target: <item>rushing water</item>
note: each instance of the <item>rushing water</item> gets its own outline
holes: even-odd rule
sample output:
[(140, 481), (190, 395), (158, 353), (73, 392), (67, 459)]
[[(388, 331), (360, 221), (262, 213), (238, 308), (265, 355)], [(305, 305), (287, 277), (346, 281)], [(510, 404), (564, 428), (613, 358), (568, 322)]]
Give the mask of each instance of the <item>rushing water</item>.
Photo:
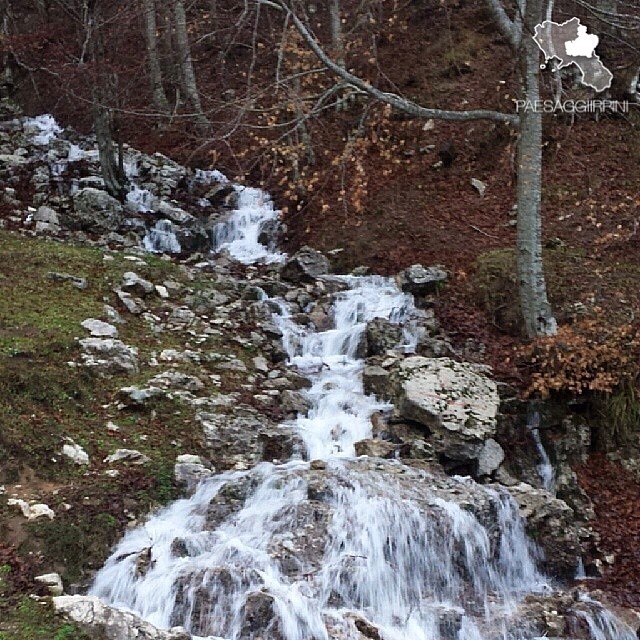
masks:
[[(363, 393), (360, 339), (368, 321), (379, 316), (403, 325), (406, 350), (416, 344), (411, 319), (417, 314), (411, 297), (401, 292), (391, 279), (376, 277), (340, 277), (344, 290), (334, 295), (332, 328), (320, 333), (294, 323), (283, 300), (273, 300), (288, 357), (313, 383), (306, 393), (312, 408), (289, 425), (303, 441), (306, 455), (280, 465), (263, 463), (248, 471), (227, 472), (202, 481), (192, 496), (177, 501), (125, 535), (95, 579), (91, 592), (111, 604), (131, 610), (159, 627), (182, 625), (195, 635), (207, 638), (309, 640), (380, 638), (384, 640), (531, 640), (537, 635), (536, 617), (527, 617), (523, 596), (548, 592), (548, 580), (537, 568), (538, 552), (526, 536), (513, 498), (501, 487), (482, 487), (468, 478), (438, 476), (394, 462), (354, 457), (356, 441), (371, 437), (371, 414), (390, 407)], [(258, 189), (238, 187), (238, 207), (215, 231), (215, 245), (244, 263), (282, 261), (286, 256), (259, 243), (261, 231), (279, 215), (269, 197)], [(574, 623), (595, 640), (634, 640), (636, 635), (596, 602), (582, 598), (573, 614)], [(160, 220), (144, 242), (148, 249), (169, 252), (180, 251), (170, 222)], [(60, 133), (54, 120), (44, 117), (30, 122), (36, 144), (45, 145)], [(541, 475), (549, 488), (553, 479), (534, 419), (531, 426), (541, 457)], [(134, 190), (129, 199), (134, 208), (147, 206), (147, 195)], [(69, 163), (89, 153), (71, 146)], [(224, 179), (219, 173), (203, 172), (196, 179)]]
[(555, 472), (548, 454), (542, 442), (539, 429), (540, 427), (540, 414), (538, 410), (530, 408), (527, 422), (527, 426), (532, 436), (539, 457), (539, 461), (537, 465), (537, 470), (544, 488), (551, 493), (555, 495)]

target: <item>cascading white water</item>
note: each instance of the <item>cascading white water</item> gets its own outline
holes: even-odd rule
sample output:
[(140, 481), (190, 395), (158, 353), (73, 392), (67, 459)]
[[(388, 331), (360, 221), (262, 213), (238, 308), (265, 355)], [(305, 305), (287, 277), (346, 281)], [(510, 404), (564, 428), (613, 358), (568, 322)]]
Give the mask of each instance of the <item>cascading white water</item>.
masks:
[(364, 395), (361, 372), (364, 363), (357, 353), (367, 321), (379, 316), (401, 322), (409, 315), (412, 308), (412, 298), (400, 291), (392, 280), (378, 276), (344, 277), (341, 279), (351, 288), (336, 295), (333, 310), (335, 328), (321, 332), (316, 332), (297, 325), (286, 315), (286, 305), (281, 305), (284, 314), (274, 317), (283, 334), (283, 342), (290, 361), (312, 380), (312, 386), (306, 393), (312, 408), (306, 416), (298, 418), (294, 426), (303, 439), (309, 457), (323, 459), (331, 455), (344, 456), (355, 456), (354, 443), (371, 436), (370, 416), (376, 411), (391, 408), (372, 397)]
[[(294, 323), (283, 301), (274, 301), (282, 313), (275, 315), (290, 360), (311, 379), (311, 410), (291, 424), (304, 441), (308, 458), (326, 460), (323, 465), (296, 460), (278, 466), (264, 463), (249, 471), (227, 472), (201, 482), (192, 496), (177, 501), (125, 535), (95, 579), (91, 592), (113, 605), (129, 609), (162, 628), (181, 624), (198, 636), (234, 640), (275, 638), (286, 640), (361, 640), (360, 625), (372, 623), (381, 640), (532, 640), (537, 627), (521, 610), (522, 596), (547, 589), (547, 580), (536, 568), (536, 550), (526, 536), (515, 503), (504, 489), (482, 487), (467, 478), (444, 478), (391, 461), (354, 459), (354, 442), (371, 436), (370, 415), (388, 406), (363, 393), (359, 344), (367, 321), (377, 316), (408, 325), (404, 338), (409, 347), (416, 341), (408, 321), (414, 312), (411, 298), (400, 292), (392, 281), (381, 277), (343, 277), (347, 289), (335, 295), (333, 329), (317, 333)], [(268, 196), (256, 189), (238, 187), (238, 207), (216, 231), (216, 245), (244, 263), (281, 261), (285, 256), (258, 243), (261, 228), (278, 217)], [(635, 634), (594, 601), (587, 602), (575, 615), (589, 630), (592, 640), (634, 640)], [(149, 251), (180, 252), (171, 222), (162, 219), (144, 240)], [(30, 122), (36, 144), (46, 144), (60, 132), (51, 118)], [(255, 627), (266, 598), (269, 604), (269, 624)], [(68, 163), (91, 154), (71, 145)], [(224, 181), (218, 172), (203, 172), (197, 179)], [(142, 194), (134, 194), (131, 205), (146, 206)]]
[(174, 227), (171, 221), (165, 219), (161, 219), (148, 231), (143, 240), (143, 246), (147, 251), (155, 253), (180, 253), (182, 249), (179, 241), (176, 235)]
[(540, 413), (536, 410), (530, 410), (527, 423), (527, 427), (531, 434), (539, 456), (539, 462), (537, 466), (537, 470), (544, 488), (551, 493), (555, 494), (555, 472), (548, 454), (542, 442), (539, 429), (540, 425)]
[(248, 264), (258, 261), (269, 262), (281, 262), (284, 258), (284, 254), (271, 250), (259, 242), (259, 237), (264, 225), (270, 221), (277, 220), (279, 215), (270, 197), (260, 189), (235, 185), (238, 196), (237, 207), (226, 220), (215, 227), (213, 233), (213, 246), (216, 251), (225, 249), (237, 260), (243, 263)]

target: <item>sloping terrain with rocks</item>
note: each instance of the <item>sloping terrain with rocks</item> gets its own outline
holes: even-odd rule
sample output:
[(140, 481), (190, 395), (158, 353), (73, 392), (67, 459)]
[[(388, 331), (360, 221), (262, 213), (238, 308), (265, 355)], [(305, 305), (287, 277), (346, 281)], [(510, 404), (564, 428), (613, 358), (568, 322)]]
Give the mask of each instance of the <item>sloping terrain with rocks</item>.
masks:
[[(493, 380), (491, 370), (461, 361), (433, 314), (432, 297), (447, 283), (444, 269), (414, 265), (388, 281), (359, 269), (348, 277), (331, 274), (331, 259), (306, 246), (290, 257), (277, 253), (278, 218), (265, 193), (229, 184), (218, 172), (191, 171), (158, 154), (149, 157), (127, 147), (125, 156), (131, 187), (123, 205), (104, 191), (92, 140), (61, 129), (48, 117), (2, 123), (2, 194), (0, 338), (0, 450), (5, 460), (0, 476), (1, 586), (7, 604), (0, 604), (0, 638), (82, 637), (147, 638), (182, 640), (194, 636), (237, 638), (395, 638), (412, 630), (447, 640), (550, 637), (566, 640), (632, 640), (640, 623), (632, 611), (619, 612), (619, 619), (572, 579), (583, 570), (594, 576), (608, 560), (598, 551), (598, 537), (589, 525), (590, 502), (560, 455), (550, 485), (540, 468), (539, 451), (513, 448), (527, 413), (510, 388)], [(53, 616), (47, 592), (66, 620)], [(166, 511), (152, 512), (182, 495)], [(237, 235), (241, 223), (254, 234)]]

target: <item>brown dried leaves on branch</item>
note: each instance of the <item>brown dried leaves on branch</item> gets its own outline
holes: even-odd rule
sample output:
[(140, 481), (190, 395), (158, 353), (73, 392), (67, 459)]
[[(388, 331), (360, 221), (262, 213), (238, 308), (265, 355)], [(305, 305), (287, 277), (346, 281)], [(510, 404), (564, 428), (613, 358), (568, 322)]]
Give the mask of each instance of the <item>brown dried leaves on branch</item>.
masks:
[(560, 327), (556, 336), (540, 339), (520, 349), (520, 356), (530, 362), (531, 373), (529, 393), (538, 393), (544, 397), (553, 391), (563, 391), (578, 394), (585, 392), (610, 392), (621, 385), (637, 380), (640, 363), (640, 333), (637, 325), (609, 326), (603, 320), (589, 319), (574, 324)]

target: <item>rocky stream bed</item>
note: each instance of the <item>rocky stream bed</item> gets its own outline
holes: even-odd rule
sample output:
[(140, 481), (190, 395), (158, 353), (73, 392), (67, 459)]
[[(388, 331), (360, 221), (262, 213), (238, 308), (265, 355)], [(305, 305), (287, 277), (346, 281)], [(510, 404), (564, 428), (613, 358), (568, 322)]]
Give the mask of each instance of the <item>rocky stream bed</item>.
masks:
[[(123, 205), (104, 191), (94, 141), (60, 129), (49, 116), (0, 122), (0, 174), (6, 231), (52, 243), (94, 248), (106, 264), (119, 264), (97, 314), (80, 319), (69, 373), (87, 372), (98, 386), (111, 386), (108, 453), (89, 439), (59, 438), (56, 454), (74, 468), (114, 479), (153, 464), (156, 451), (178, 441), (170, 422), (183, 411), (186, 435), (172, 459), (174, 480), (183, 496), (151, 514), (134, 512), (102, 568), (69, 589), (55, 570), (35, 578), (50, 590), (56, 610), (91, 633), (115, 640), (203, 638), (309, 640), (331, 639), (494, 640), (632, 640), (640, 623), (634, 611), (610, 611), (582, 577), (597, 575), (605, 562), (589, 524), (592, 509), (570, 466), (588, 450), (588, 430), (566, 418), (551, 461), (540, 435), (540, 414), (482, 366), (461, 361), (433, 314), (431, 301), (446, 285), (446, 272), (440, 267), (416, 265), (389, 279), (361, 270), (346, 275), (331, 274), (331, 258), (305, 246), (290, 257), (278, 251), (279, 217), (267, 193), (231, 183), (219, 172), (187, 169), (158, 154), (149, 156), (125, 147), (125, 167), (132, 187)], [(33, 522), (59, 519), (58, 507), (20, 493), (19, 483), (7, 484), (4, 497), (13, 517)], [(157, 414), (169, 402), (174, 413), (162, 414), (167, 430), (163, 444), (125, 437), (124, 416)], [(82, 294), (92, 283), (61, 265), (47, 265), (49, 285)]]

